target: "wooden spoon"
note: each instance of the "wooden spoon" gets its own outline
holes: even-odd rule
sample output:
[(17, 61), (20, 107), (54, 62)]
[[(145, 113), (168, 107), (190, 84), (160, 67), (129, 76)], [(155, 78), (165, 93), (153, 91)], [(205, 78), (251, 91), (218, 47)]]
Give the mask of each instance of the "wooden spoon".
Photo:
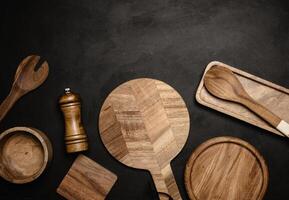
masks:
[(16, 72), (13, 84), (11, 90), (9, 94), (0, 106), (0, 121), (3, 121), (2, 120), (15, 103), (20, 98), (27, 93), (35, 89), (41, 85), (46, 79), (48, 75), (49, 71), (49, 67), (47, 62), (45, 61), (36, 72), (34, 69), (40, 59), (40, 56), (35, 55), (31, 55), (31, 56), (26, 57), (19, 65)]
[(227, 68), (220, 66), (214, 66), (206, 72), (204, 79), (204, 83), (207, 90), (213, 95), (219, 98), (226, 100), (232, 101), (243, 105), (255, 113), (270, 124), (281, 132), (286, 136), (289, 137), (289, 124), (273, 113), (263, 106), (258, 103), (247, 93), (238, 79), (233, 73), (232, 71)]

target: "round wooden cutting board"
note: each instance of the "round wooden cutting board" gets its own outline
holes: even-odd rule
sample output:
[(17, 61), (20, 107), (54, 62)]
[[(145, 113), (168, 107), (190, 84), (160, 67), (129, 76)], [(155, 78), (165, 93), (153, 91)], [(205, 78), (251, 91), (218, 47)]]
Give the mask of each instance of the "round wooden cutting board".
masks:
[(101, 139), (108, 150), (117, 160), (128, 166), (136, 168), (149, 170), (151, 174), (161, 199), (166, 199), (168, 195), (162, 195), (162, 193), (168, 194), (175, 200), (181, 199), (181, 197), (170, 166), (170, 162), (182, 149), (188, 137), (190, 121), (187, 108), (181, 96), (172, 87), (161, 81), (153, 79), (142, 78), (129, 81), (121, 85), (112, 91), (105, 101), (101, 109), (99, 120), (99, 127)]
[(263, 197), (266, 191), (268, 183), (268, 169), (263, 158), (253, 146), (246, 142), (240, 139), (231, 137), (218, 137), (207, 141), (198, 147), (188, 160), (185, 172), (185, 183), (187, 191), (191, 200), (212, 200), (216, 199), (221, 200), (261, 200)]

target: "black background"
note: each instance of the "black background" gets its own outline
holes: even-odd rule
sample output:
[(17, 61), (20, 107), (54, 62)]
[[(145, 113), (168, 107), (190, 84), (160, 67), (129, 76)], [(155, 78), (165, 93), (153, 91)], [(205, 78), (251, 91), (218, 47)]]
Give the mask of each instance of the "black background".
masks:
[(101, 142), (98, 132), (98, 113), (105, 98), (113, 88), (128, 80), (139, 77), (148, 77), (163, 80), (175, 88), (183, 97), (189, 109), (191, 120), (190, 134), (184, 149), (171, 164), (183, 199), (188, 199), (183, 181), (184, 166), (191, 153), (199, 144), (215, 136), (227, 135), (239, 137), (253, 144), (261, 153), (267, 162), (270, 173), (270, 181), (265, 200), (289, 200), (289, 169), (289, 145), (288, 140), (246, 123), (209, 109), (197, 103), (194, 96), (205, 66), (211, 61), (218, 60), (288, 88), (289, 68), (289, 7), (285, 0), (258, 1), (248, 0), (233, 1), (207, 0), (164, 0), (116, 1), (77, 0), (15, 1), (11, 0), (6, 3), (1, 2), (0, 48), (1, 52), (0, 84), (1, 90), (0, 97), (2, 101), (9, 92), (17, 66), (24, 57), (31, 54), (39, 54), (49, 62), (50, 72), (48, 79), (41, 87), (24, 97), (17, 103), (0, 124), (0, 131), (16, 126), (32, 126), (45, 132), (53, 143), (54, 157), (50, 168), (35, 182), (23, 185), (14, 185), (0, 179), (0, 199), (63, 199), (55, 190), (77, 155), (69, 155), (65, 153), (63, 137), (64, 133), (63, 118), (58, 106), (58, 97), (62, 94), (65, 87), (70, 87), (82, 97), (83, 102), (82, 117), (89, 139), (90, 150), (85, 154), (118, 175), (118, 180), (106, 199), (116, 200), (148, 200), (156, 198), (156, 190), (148, 172), (129, 168), (121, 164), (109, 155)]

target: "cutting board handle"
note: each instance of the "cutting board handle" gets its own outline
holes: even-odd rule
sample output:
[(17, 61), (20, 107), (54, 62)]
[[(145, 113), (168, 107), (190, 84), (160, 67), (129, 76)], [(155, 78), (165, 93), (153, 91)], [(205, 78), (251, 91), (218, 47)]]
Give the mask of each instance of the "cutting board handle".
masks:
[(178, 187), (175, 180), (170, 164), (168, 165), (162, 169), (159, 174), (152, 174), (153, 179), (156, 186), (157, 192), (158, 190), (160, 200), (171, 200), (169, 199), (178, 200), (182, 200), (181, 196), (179, 192)]
[(173, 200), (173, 198), (169, 195), (165, 193), (161, 192), (158, 192), (159, 199), (162, 200)]

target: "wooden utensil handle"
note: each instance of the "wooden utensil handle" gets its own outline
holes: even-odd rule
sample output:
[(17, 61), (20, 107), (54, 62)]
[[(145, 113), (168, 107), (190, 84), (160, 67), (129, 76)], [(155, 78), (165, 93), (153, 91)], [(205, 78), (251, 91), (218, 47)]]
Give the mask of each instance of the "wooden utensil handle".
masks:
[(0, 107), (0, 123), (4, 117), (5, 117), (8, 112), (19, 98), (20, 98), (20, 96), (16, 89), (12, 88), (9, 94), (1, 104)]
[(269, 123), (274, 127), (284, 134), (285, 136), (289, 137), (289, 124), (276, 115), (266, 108), (253, 100), (254, 99), (248, 98), (243, 98), (242, 101), (243, 104), (258, 115), (259, 116)]
[(178, 187), (175, 180), (172, 170), (170, 165), (168, 165), (164, 168), (163, 168), (159, 174), (152, 174), (152, 176), (158, 192), (159, 194), (159, 198), (162, 200), (170, 200), (170, 196), (173, 200), (182, 200), (181, 196), (179, 192)]
[(283, 120), (281, 120), (281, 121), (276, 128), (281, 132), (287, 136), (288, 138), (289, 136), (289, 124)]

